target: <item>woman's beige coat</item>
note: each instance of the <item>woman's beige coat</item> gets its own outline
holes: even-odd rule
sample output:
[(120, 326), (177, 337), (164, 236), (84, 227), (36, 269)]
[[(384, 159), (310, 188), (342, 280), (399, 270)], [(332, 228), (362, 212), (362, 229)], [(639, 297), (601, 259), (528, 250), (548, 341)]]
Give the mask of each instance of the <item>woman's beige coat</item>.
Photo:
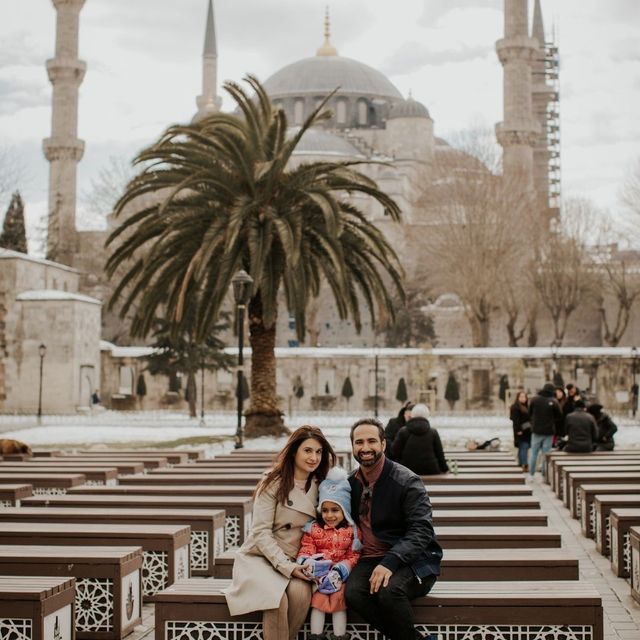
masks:
[(225, 593), (230, 613), (235, 616), (249, 612), (277, 608), (290, 579), (298, 552), (302, 535), (302, 528), (309, 520), (317, 517), (316, 509), (318, 497), (318, 485), (314, 480), (307, 494), (294, 487), (291, 491), (284, 505), (276, 502), (277, 483), (274, 483), (260, 493), (254, 502), (252, 528), (248, 537), (238, 551), (234, 562), (232, 583)]

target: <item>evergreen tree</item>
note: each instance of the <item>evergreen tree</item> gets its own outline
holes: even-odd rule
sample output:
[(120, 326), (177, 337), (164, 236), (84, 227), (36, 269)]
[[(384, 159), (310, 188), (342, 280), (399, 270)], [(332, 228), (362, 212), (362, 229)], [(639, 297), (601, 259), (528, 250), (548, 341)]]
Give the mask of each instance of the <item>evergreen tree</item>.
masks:
[(399, 380), (396, 393), (396, 400), (402, 403), (406, 402), (408, 398), (408, 393), (404, 377), (401, 377)]
[(341, 395), (346, 399), (347, 405), (348, 409), (350, 399), (354, 394), (353, 387), (349, 376), (347, 376), (344, 381), (342, 388)]
[(13, 194), (5, 216), (2, 232), (0, 236), (0, 247), (11, 250), (27, 254), (27, 243), (24, 218), (24, 205), (20, 194), (17, 190)]

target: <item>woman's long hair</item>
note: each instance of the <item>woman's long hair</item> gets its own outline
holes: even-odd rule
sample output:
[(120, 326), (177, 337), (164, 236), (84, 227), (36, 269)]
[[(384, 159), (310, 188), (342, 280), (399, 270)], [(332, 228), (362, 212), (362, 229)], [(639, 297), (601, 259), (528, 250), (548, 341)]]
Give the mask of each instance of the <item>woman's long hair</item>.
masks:
[(304, 425), (295, 430), (290, 436), (284, 447), (278, 455), (272, 468), (260, 483), (256, 489), (254, 496), (258, 495), (265, 489), (274, 482), (279, 481), (276, 496), (277, 502), (285, 504), (288, 496), (294, 485), (295, 457), (302, 442), (310, 438), (315, 440), (322, 446), (322, 454), (320, 464), (308, 477), (305, 487), (307, 492), (314, 477), (319, 482), (325, 479), (328, 470), (336, 464), (336, 454), (319, 427)]
[[(517, 394), (511, 407), (513, 409), (517, 409), (523, 413), (528, 413), (529, 407), (529, 401), (528, 394), (523, 390), (519, 390)], [(525, 402), (523, 403), (518, 400), (521, 395), (525, 395)]]

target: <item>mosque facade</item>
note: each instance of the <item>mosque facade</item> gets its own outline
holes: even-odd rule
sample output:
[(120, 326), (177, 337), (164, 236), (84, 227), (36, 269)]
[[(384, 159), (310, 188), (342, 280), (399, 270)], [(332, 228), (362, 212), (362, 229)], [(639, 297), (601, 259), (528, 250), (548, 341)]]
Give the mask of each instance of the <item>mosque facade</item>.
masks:
[[(0, 357), (0, 410), (16, 410), (29, 404), (16, 392), (37, 368), (37, 358), (27, 346), (25, 330), (28, 326), (31, 344), (38, 334), (47, 336), (49, 358), (62, 366), (67, 360), (74, 371), (72, 394), (60, 400), (60, 407), (85, 406), (94, 386), (106, 397), (134, 387), (133, 381), (141, 369), (135, 350), (127, 353), (104, 341), (100, 358), (99, 338), (127, 345), (126, 326), (99, 307), (108, 298), (111, 288), (103, 273), (106, 232), (76, 230), (76, 173), (85, 145), (78, 137), (78, 92), (87, 68), (79, 56), (80, 13), (86, 0), (52, 0), (56, 10), (56, 55), (45, 63), (52, 86), (52, 130), (43, 147), (50, 169), (47, 260), (36, 260), (0, 251), (0, 258), (13, 269), (0, 289), (0, 314), (4, 314), (5, 358)], [(384, 74), (360, 61), (341, 56), (331, 41), (329, 19), (325, 19), (324, 41), (313, 56), (293, 62), (274, 73), (263, 82), (275, 106), (284, 109), (294, 132), (328, 94), (332, 118), (306, 132), (295, 154), (294, 163), (320, 159), (375, 161), (361, 169), (398, 202), (403, 212), (402, 223), (395, 223), (364, 198), (357, 203), (393, 243), (409, 276), (425, 255), (420, 242), (424, 234), (437, 232), (427, 213), (417, 205), (420, 181), (441, 155), (456, 152), (434, 132), (434, 120), (426, 107), (410, 96), (404, 97)], [(534, 1), (532, 29), (529, 29), (529, 0), (504, 0), (504, 36), (495, 46), (504, 71), (504, 119), (496, 128), (497, 140), (503, 148), (503, 173), (525, 175), (548, 220), (556, 216), (559, 178), (553, 127), (548, 126), (558, 96), (548, 75), (548, 52), (539, 0)], [(339, 321), (329, 295), (325, 295), (310, 308), (308, 346), (363, 348), (374, 346), (379, 338), (366, 320), (360, 335), (349, 321)], [(439, 347), (470, 346), (470, 333), (460, 301), (443, 290), (426, 311), (433, 317)], [(221, 101), (217, 93), (217, 50), (213, 3), (209, 0), (202, 64), (202, 92), (197, 98), (196, 120), (219, 110)], [(569, 328), (567, 344), (601, 345), (599, 314), (595, 310)], [(280, 347), (298, 348), (291, 319), (280, 313), (278, 335)], [(370, 397), (370, 360), (363, 364), (361, 398)], [(77, 331), (49, 331), (63, 317), (76, 318)], [(281, 389), (291, 389), (296, 367), (283, 367)], [(493, 345), (506, 345), (506, 336), (496, 325)], [(123, 384), (120, 374), (124, 361), (128, 372)], [(331, 356), (322, 369), (331, 369)], [(115, 223), (110, 217), (107, 226), (112, 229)]]

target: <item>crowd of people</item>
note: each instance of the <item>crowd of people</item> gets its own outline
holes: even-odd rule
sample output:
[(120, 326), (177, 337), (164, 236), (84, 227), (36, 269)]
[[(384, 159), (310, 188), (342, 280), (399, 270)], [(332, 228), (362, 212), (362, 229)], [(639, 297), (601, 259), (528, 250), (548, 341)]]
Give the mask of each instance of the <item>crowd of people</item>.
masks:
[(510, 408), (510, 418), (513, 426), (514, 444), (518, 452), (518, 464), (531, 475), (535, 474), (539, 454), (542, 459), (542, 471), (544, 474), (544, 455), (554, 447), (573, 453), (589, 453), (593, 451), (610, 451), (614, 449), (614, 436), (618, 427), (598, 402), (587, 403), (576, 386), (570, 383), (564, 387), (547, 383), (531, 400), (524, 390), (520, 390)]

